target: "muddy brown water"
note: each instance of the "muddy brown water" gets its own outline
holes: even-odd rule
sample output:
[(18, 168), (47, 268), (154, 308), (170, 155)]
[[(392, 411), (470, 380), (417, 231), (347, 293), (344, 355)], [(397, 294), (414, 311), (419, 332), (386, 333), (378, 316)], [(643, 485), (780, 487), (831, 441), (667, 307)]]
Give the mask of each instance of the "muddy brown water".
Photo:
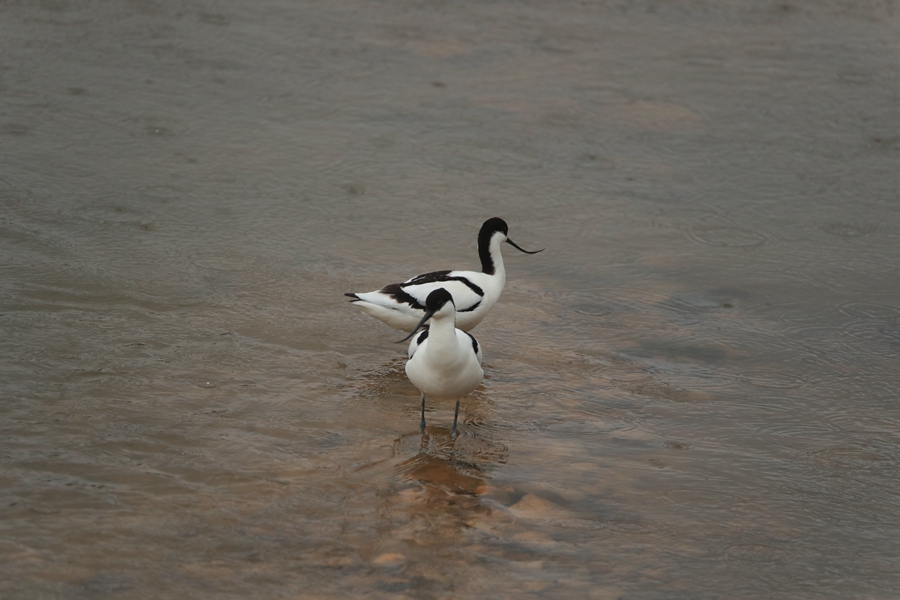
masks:
[[(0, 2), (0, 597), (18, 598), (897, 598), (900, 592), (900, 20), (894, 1), (456, 2), (43, 2)], [(344, 296), (436, 268), (476, 268), (475, 235), (482, 220), (504, 216), (517, 243), (547, 251), (531, 257), (507, 248), (508, 285), (500, 302), (476, 330), (486, 360), (484, 385), (463, 401), (460, 437), (449, 439), (453, 402), (430, 404), (426, 433), (418, 433), (418, 394), (404, 376), (401, 335), (349, 307)]]

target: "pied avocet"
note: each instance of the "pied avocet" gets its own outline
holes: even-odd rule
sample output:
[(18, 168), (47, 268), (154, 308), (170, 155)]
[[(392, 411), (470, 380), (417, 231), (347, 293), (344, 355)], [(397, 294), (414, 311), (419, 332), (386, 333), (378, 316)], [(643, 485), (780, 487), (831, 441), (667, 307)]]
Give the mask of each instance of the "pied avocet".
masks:
[[(413, 338), (408, 349), (409, 358), (405, 368), (409, 380), (422, 392), (420, 430), (425, 430), (425, 395), (434, 398), (456, 398), (456, 405), (451, 436), (456, 434), (458, 416), (461, 397), (476, 389), (483, 379), (482, 352), (477, 340), (470, 334), (455, 328), (455, 317), (457, 313), (451, 294), (445, 288), (439, 288), (429, 293), (425, 302), (424, 316), (406, 339)], [(431, 319), (430, 327), (417, 334), (418, 328)]]
[(444, 288), (451, 294), (456, 308), (456, 327), (466, 332), (479, 324), (497, 301), (505, 285), (506, 275), (500, 248), (501, 243), (506, 242), (524, 253), (535, 254), (544, 250), (526, 251), (508, 238), (508, 224), (502, 219), (495, 217), (484, 222), (478, 235), (478, 251), (483, 271), (437, 271), (416, 276), (401, 283), (390, 284), (377, 291), (362, 293), (346, 293), (353, 303), (370, 315), (395, 328), (409, 332), (415, 330), (425, 314), (425, 303), (429, 294), (437, 288)]

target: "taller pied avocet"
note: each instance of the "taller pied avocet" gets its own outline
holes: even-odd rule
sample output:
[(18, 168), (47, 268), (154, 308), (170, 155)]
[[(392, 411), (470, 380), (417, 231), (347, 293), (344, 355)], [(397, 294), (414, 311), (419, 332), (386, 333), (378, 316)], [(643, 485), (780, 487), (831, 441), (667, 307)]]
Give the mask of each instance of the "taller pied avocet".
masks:
[(505, 285), (506, 275), (500, 248), (501, 243), (506, 242), (524, 253), (535, 254), (544, 250), (526, 251), (508, 238), (508, 225), (504, 220), (494, 217), (484, 222), (478, 236), (478, 251), (482, 266), (482, 272), (442, 270), (419, 275), (400, 283), (390, 284), (377, 291), (362, 293), (346, 293), (353, 303), (370, 315), (395, 328), (410, 332), (415, 331), (425, 314), (425, 303), (429, 294), (437, 288), (444, 288), (451, 294), (456, 308), (456, 327), (466, 332), (479, 324), (497, 301)]
[[(425, 302), (424, 315), (406, 339), (413, 338), (408, 349), (409, 358), (405, 368), (408, 378), (422, 392), (420, 430), (425, 430), (425, 396), (441, 398), (456, 398), (456, 405), (451, 435), (455, 435), (461, 397), (476, 389), (483, 379), (482, 354), (479, 344), (472, 335), (455, 327), (455, 317), (458, 313), (450, 293), (445, 288), (439, 288), (429, 293)], [(430, 318), (430, 327), (419, 333), (415, 333)]]

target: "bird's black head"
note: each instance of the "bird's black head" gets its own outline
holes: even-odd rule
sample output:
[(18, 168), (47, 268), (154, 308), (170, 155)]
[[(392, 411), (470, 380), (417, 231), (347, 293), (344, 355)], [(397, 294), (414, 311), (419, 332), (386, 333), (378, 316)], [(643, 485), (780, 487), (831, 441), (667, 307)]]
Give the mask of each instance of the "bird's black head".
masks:
[(507, 223), (502, 219), (498, 217), (493, 217), (484, 222), (479, 233), (478, 240), (478, 247), (479, 255), (482, 265), (482, 272), (492, 276), (495, 272), (495, 266), (493, 258), (490, 253), (490, 245), (495, 233), (502, 233), (505, 239), (504, 241), (524, 253), (533, 254), (543, 251), (543, 249), (535, 251), (528, 251), (522, 248), (512, 241), (508, 236), (509, 229)]
[(426, 300), (426, 312), (433, 314), (439, 310), (448, 302), (453, 302), (452, 296), (445, 288), (438, 288), (429, 294)]
[(449, 302), (455, 311), (455, 305), (451, 294), (445, 288), (438, 288), (430, 293), (426, 299), (425, 308), (425, 313), (423, 317), (410, 334), (396, 343), (405, 342), (413, 336), (426, 321), (439, 311)]
[(425, 301), (425, 315), (413, 331), (407, 336), (396, 343), (404, 342), (416, 334), (420, 327), (438, 311), (442, 309), (448, 302), (453, 306), (456, 311), (456, 306), (453, 302), (453, 298), (448, 291), (443, 288), (438, 288), (429, 294)]
[(495, 232), (501, 232), (505, 235), (508, 235), (509, 228), (506, 222), (502, 219), (498, 217), (494, 217), (485, 221), (482, 226), (480, 234), (485, 235), (488, 239)]

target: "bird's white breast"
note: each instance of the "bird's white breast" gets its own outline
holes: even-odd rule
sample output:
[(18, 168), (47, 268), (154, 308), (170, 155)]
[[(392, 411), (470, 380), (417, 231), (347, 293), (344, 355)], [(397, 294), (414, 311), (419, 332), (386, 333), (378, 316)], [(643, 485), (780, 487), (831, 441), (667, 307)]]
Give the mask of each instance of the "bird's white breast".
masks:
[(406, 365), (406, 373), (412, 383), (427, 396), (458, 398), (477, 388), (483, 378), (483, 372), (470, 337), (462, 331), (454, 330), (455, 343), (436, 343), (431, 336), (422, 342)]

